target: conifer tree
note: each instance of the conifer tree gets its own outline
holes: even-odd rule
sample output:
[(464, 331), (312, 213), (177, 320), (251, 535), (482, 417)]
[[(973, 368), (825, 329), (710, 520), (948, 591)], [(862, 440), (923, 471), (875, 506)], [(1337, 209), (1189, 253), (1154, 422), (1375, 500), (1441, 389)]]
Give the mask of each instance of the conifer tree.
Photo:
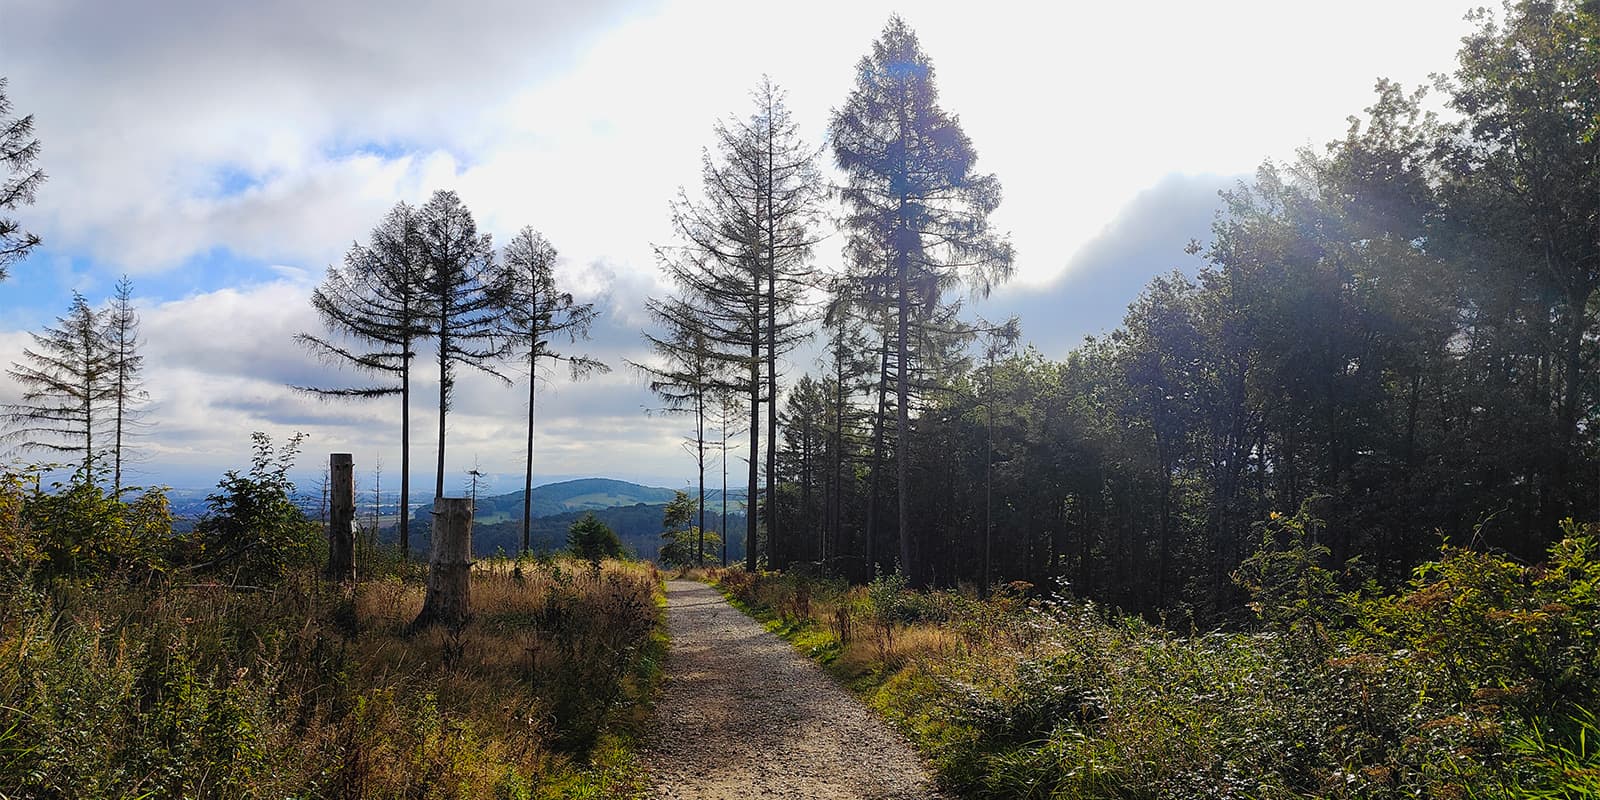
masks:
[[(816, 243), (824, 189), (815, 162), (815, 152), (803, 143), (786, 107), (782, 91), (766, 79), (754, 93), (757, 108), (749, 117), (715, 125), (716, 149), (702, 155), (702, 199), (692, 201), (682, 192), (673, 206), (677, 245), (660, 250), (663, 264), (682, 293), (675, 301), (653, 303), (652, 312), (659, 319), (671, 319), (703, 330), (717, 357), (741, 373), (736, 382), (750, 405), (750, 461), (748, 477), (747, 566), (754, 569), (761, 456), (761, 404), (768, 403), (768, 490), (772, 489), (773, 470), (771, 405), (779, 392), (777, 358), (803, 338), (799, 301), (811, 282), (808, 266)], [(779, 562), (778, 530), (770, 527), (775, 517), (768, 515), (768, 560)]]
[(366, 399), (399, 395), (401, 406), (401, 450), (398, 542), (403, 556), (409, 552), (410, 388), (417, 343), (429, 336), (432, 313), (423, 289), (424, 267), (419, 213), (404, 202), (396, 204), (372, 231), (367, 245), (353, 244), (341, 266), (330, 267), (323, 282), (313, 293), (311, 302), (330, 335), (297, 334), (296, 340), (323, 360), (353, 368), (378, 379), (377, 385), (333, 388), (295, 387), (327, 398)]
[[(0, 211), (14, 211), (19, 205), (31, 205), (38, 189), (46, 179), (45, 173), (35, 165), (40, 149), (40, 141), (33, 136), (33, 116), (29, 115), (16, 119), (10, 117), (12, 105), (6, 94), (7, 79), (0, 76), (0, 165), (4, 171), (0, 176)], [(23, 259), (40, 241), (39, 236), (23, 230), (19, 221), (0, 215), (0, 282), (7, 277), (10, 265)]]
[(142, 389), (143, 355), (139, 353), (139, 317), (132, 303), (132, 283), (125, 274), (118, 283), (109, 307), (104, 313), (104, 343), (107, 351), (109, 375), (108, 393), (112, 406), (113, 441), (112, 446), (114, 491), (120, 495), (123, 484), (124, 465), (126, 461), (126, 440), (136, 429), (141, 410), (137, 406), (149, 396)]
[(696, 423), (692, 442), (698, 470), (698, 527), (701, 537), (696, 546), (698, 565), (703, 566), (705, 518), (705, 472), (706, 426), (709, 408), (716, 392), (728, 386), (719, 373), (725, 366), (718, 358), (704, 329), (695, 326), (690, 315), (681, 312), (657, 316), (667, 329), (663, 335), (657, 336), (646, 332), (645, 337), (657, 359), (655, 365), (632, 363), (634, 367), (649, 377), (649, 388), (663, 401), (666, 412), (678, 414), (692, 414)]
[(428, 311), (429, 335), (435, 340), (439, 377), (437, 466), (435, 498), (444, 497), (447, 417), (455, 387), (458, 368), (466, 365), (506, 381), (504, 376), (494, 365), (508, 350), (499, 336), (498, 318), (504, 306), (496, 290), (495, 257), (491, 236), (479, 232), (472, 214), (453, 191), (440, 190), (418, 212), (419, 247), (422, 264), (421, 298)]
[(564, 337), (569, 345), (588, 338), (589, 328), (598, 314), (592, 303), (577, 303), (571, 293), (557, 288), (553, 269), (557, 258), (557, 251), (543, 236), (529, 227), (524, 227), (504, 249), (496, 287), (505, 313), (500, 318), (501, 332), (525, 354), (529, 373), (526, 458), (521, 548), (524, 553), (529, 552), (532, 511), (532, 488), (535, 436), (535, 409), (539, 360), (566, 361), (571, 379), (578, 380), (596, 371), (610, 372), (609, 366), (588, 356), (563, 353), (553, 348), (552, 341)]
[(7, 372), (24, 390), (19, 403), (6, 405), (3, 416), (11, 428), (7, 437), (20, 442), (23, 448), (78, 456), (78, 478), (92, 483), (98, 454), (96, 436), (104, 425), (103, 408), (112, 395), (113, 363), (104, 334), (104, 314), (91, 308), (82, 294), (76, 292), (65, 316), (58, 318), (58, 326), (31, 335), (34, 344), (23, 351), (24, 363), (15, 363)]
[[(848, 177), (840, 192), (846, 208), (847, 257), (863, 285), (863, 296), (884, 309), (889, 323), (884, 335), (892, 338), (897, 435), (904, 437), (909, 429), (914, 373), (929, 354), (925, 347), (949, 315), (945, 294), (963, 282), (979, 295), (1010, 276), (1014, 256), (1008, 239), (990, 229), (987, 217), (1000, 203), (1001, 189), (996, 176), (975, 171), (976, 152), (955, 116), (939, 106), (933, 66), (909, 26), (895, 15), (857, 67), (857, 84), (843, 106), (833, 113), (831, 130), (836, 164)], [(915, 579), (921, 579), (913, 565), (909, 521), (909, 478), (907, 458), (896, 459), (900, 565)], [(882, 384), (891, 383), (886, 346)]]

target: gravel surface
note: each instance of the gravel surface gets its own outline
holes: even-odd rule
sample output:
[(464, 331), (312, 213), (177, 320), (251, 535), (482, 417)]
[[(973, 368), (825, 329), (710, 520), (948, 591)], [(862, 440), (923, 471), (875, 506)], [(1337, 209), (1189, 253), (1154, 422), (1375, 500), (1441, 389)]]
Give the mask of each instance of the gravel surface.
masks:
[(672, 641), (664, 690), (656, 710), (658, 720), (655, 738), (644, 757), (652, 778), (652, 795), (663, 800), (699, 800), (771, 798), (815, 798), (822, 800), (921, 800), (940, 797), (918, 754), (895, 730), (786, 643), (731, 606), (712, 588), (697, 581), (668, 581), (668, 625)]

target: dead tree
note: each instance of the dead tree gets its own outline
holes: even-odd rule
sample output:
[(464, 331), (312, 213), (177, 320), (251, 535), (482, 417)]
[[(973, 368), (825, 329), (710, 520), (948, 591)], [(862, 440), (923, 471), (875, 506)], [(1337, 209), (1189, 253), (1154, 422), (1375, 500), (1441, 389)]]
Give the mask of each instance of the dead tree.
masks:
[(598, 312), (592, 303), (577, 303), (572, 294), (558, 289), (554, 273), (557, 251), (543, 236), (529, 227), (524, 227), (504, 250), (495, 288), (505, 312), (497, 320), (503, 334), (525, 353), (529, 372), (527, 429), (521, 552), (525, 554), (530, 550), (535, 431), (535, 409), (540, 360), (567, 362), (571, 379), (577, 380), (596, 372), (609, 372), (609, 366), (587, 356), (558, 352), (552, 342), (559, 337), (571, 344), (589, 337), (589, 329)]
[(323, 283), (313, 292), (311, 301), (329, 335), (298, 334), (295, 340), (326, 362), (347, 366), (379, 379), (376, 385), (333, 388), (295, 387), (324, 398), (363, 399), (399, 396), (401, 410), (398, 542), (403, 558), (409, 555), (410, 398), (412, 373), (418, 343), (429, 335), (432, 313), (421, 288), (424, 266), (421, 247), (420, 218), (415, 209), (401, 202), (372, 230), (369, 245), (353, 244), (341, 266), (330, 267)]

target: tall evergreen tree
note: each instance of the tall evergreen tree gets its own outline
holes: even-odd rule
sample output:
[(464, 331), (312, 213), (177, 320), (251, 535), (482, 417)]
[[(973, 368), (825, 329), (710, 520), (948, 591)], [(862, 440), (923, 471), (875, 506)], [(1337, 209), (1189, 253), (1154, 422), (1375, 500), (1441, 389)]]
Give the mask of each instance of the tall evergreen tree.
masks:
[[(1013, 254), (1009, 241), (989, 228), (988, 217), (1001, 201), (1000, 183), (993, 175), (974, 171), (977, 154), (955, 116), (940, 108), (933, 67), (912, 30), (896, 15), (857, 67), (857, 86), (831, 119), (832, 146), (836, 163), (848, 178), (840, 193), (846, 207), (847, 257), (863, 284), (864, 296), (885, 309), (893, 342), (896, 431), (902, 438), (909, 432), (914, 373), (931, 329), (940, 318), (946, 292), (963, 282), (979, 295), (1011, 275)], [(909, 517), (910, 487), (907, 459), (898, 458), (896, 468), (900, 565), (915, 579)], [(886, 347), (881, 384), (890, 384)]]
[(6, 436), (21, 443), (22, 448), (77, 455), (79, 479), (92, 482), (95, 478), (95, 463), (99, 453), (96, 436), (104, 425), (104, 406), (111, 397), (114, 364), (104, 335), (104, 314), (91, 308), (83, 295), (74, 291), (73, 300), (65, 316), (58, 318), (58, 326), (30, 335), (34, 345), (23, 350), (23, 363), (15, 363), (6, 371), (24, 390), (19, 403), (6, 405), (3, 415), (11, 430)]
[[(33, 115), (11, 118), (12, 105), (7, 96), (7, 79), (0, 76), (0, 166), (5, 170), (0, 176), (0, 212), (12, 212), (19, 206), (33, 204), (38, 189), (46, 179), (46, 174), (35, 163), (41, 148), (40, 142), (33, 134)], [(10, 266), (24, 258), (40, 241), (38, 236), (22, 229), (20, 221), (0, 215), (0, 282), (7, 277)]]
[(139, 353), (139, 318), (132, 302), (132, 283), (125, 274), (118, 283), (108, 309), (104, 313), (104, 336), (110, 374), (107, 390), (112, 406), (113, 441), (112, 446), (114, 490), (119, 496), (122, 490), (127, 438), (135, 430), (141, 411), (137, 406), (148, 398), (142, 387), (143, 355)]
[(457, 368), (464, 365), (506, 380), (494, 365), (508, 350), (499, 338), (498, 318), (504, 307), (495, 289), (495, 255), (490, 235), (478, 231), (472, 214), (453, 191), (438, 190), (418, 212), (419, 246), (423, 269), (420, 291), (429, 313), (429, 334), (435, 339), (439, 378), (437, 467), (435, 498), (444, 496), (447, 416), (455, 386)]
[(372, 231), (367, 245), (353, 244), (340, 267), (330, 267), (322, 284), (313, 291), (311, 302), (330, 335), (298, 334), (295, 340), (322, 359), (379, 378), (377, 385), (336, 388), (296, 387), (326, 398), (367, 399), (399, 395), (401, 407), (401, 451), (398, 538), (402, 555), (409, 553), (410, 403), (411, 378), (417, 343), (429, 336), (434, 315), (423, 284), (426, 264), (423, 257), (420, 215), (416, 209), (402, 202), (395, 205)]
[(597, 314), (592, 303), (576, 303), (572, 294), (557, 289), (553, 268), (558, 254), (555, 249), (541, 234), (525, 226), (504, 249), (495, 288), (505, 312), (499, 319), (502, 334), (526, 353), (529, 375), (526, 459), (522, 529), (522, 552), (527, 553), (530, 547), (531, 505), (535, 436), (535, 410), (539, 360), (566, 361), (572, 380), (580, 379), (596, 371), (609, 372), (609, 366), (586, 356), (561, 353), (552, 347), (552, 340), (564, 337), (569, 344), (588, 337), (590, 327)]
[[(682, 293), (675, 301), (652, 304), (657, 318), (671, 317), (704, 331), (718, 358), (742, 372), (737, 382), (750, 404), (750, 461), (748, 474), (747, 567), (755, 568), (758, 516), (754, 511), (760, 492), (762, 404), (769, 403), (768, 438), (771, 449), (771, 404), (778, 393), (777, 358), (801, 340), (799, 301), (810, 282), (807, 267), (816, 241), (824, 189), (815, 164), (815, 152), (802, 142), (778, 88), (766, 79), (755, 92), (756, 111), (749, 117), (715, 125), (716, 148), (702, 154), (702, 199), (693, 202), (682, 191), (673, 206), (677, 245), (660, 249), (663, 264)], [(779, 544), (769, 529), (768, 562), (778, 561)]]

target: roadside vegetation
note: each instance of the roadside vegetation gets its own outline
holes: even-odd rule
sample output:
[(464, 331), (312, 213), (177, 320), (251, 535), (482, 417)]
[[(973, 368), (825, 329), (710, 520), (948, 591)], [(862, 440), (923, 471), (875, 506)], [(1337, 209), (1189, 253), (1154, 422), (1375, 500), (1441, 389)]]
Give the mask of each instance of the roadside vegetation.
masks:
[(366, 547), (355, 585), (324, 581), (316, 570), (325, 548), (320, 529), (285, 500), (280, 456), (266, 443), (255, 469), (223, 479), (211, 516), (190, 535), (174, 534), (159, 490), (122, 501), (84, 481), (40, 489), (32, 476), (8, 475), (0, 489), (0, 796), (15, 798), (259, 797), (264, 798), (605, 798), (638, 796), (642, 786), (633, 755), (665, 649), (658, 576), (649, 564), (559, 557), (479, 561), (471, 575), (472, 620), (462, 627), (412, 628), (423, 602), (422, 567)]
[(1273, 517), (1259, 528), (1263, 546), (1233, 574), (1250, 599), (1255, 619), (1241, 630), (1181, 631), (1049, 588), (1010, 583), (983, 599), (973, 590), (918, 592), (891, 574), (864, 586), (797, 575), (716, 570), (706, 573), (726, 594), (818, 661), (906, 731), (936, 766), (945, 785), (970, 798), (1576, 798), (1600, 795), (1600, 642), (1600, 528), (1569, 523), (1538, 565), (1447, 543), (1397, 591), (1383, 592), (1364, 577), (1359, 562), (1333, 570), (1318, 522), (1303, 514)]

